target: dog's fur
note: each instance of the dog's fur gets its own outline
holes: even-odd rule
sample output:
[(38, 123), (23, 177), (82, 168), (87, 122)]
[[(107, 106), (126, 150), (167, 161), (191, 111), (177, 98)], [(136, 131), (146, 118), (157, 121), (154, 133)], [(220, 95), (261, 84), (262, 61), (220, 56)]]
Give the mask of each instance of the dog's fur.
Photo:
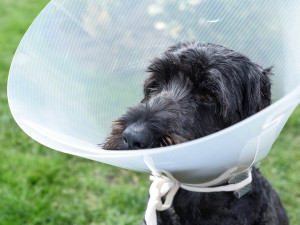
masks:
[[(104, 143), (103, 148), (113, 150), (151, 148), (160, 147), (184, 142), (205, 136), (230, 126), (256, 113), (269, 105), (271, 101), (270, 80), (271, 68), (264, 69), (243, 55), (221, 46), (208, 43), (195, 42), (180, 43), (171, 47), (160, 57), (153, 60), (147, 70), (150, 74), (144, 85), (144, 98), (141, 103), (128, 109), (127, 113), (117, 120), (113, 126), (111, 134)], [(180, 189), (175, 196), (172, 207), (166, 211), (157, 212), (159, 225), (214, 225), (218, 224), (231, 225), (261, 225), (265, 224), (272, 225), (285, 225), (289, 223), (285, 210), (282, 205), (276, 192), (261, 174), (258, 169), (254, 167), (252, 173), (253, 180), (251, 191), (241, 198), (236, 198), (232, 192), (210, 193), (195, 193)]]

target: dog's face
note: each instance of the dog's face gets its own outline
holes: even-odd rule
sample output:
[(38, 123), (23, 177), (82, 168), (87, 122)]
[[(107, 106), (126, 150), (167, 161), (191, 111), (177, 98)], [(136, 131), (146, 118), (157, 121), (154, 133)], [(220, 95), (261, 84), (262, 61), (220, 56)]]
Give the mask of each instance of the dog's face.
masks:
[(199, 138), (223, 129), (252, 115), (270, 104), (270, 82), (269, 77), (270, 69), (263, 70), (260, 66), (252, 62), (245, 56), (221, 46), (207, 43), (193, 42), (189, 43), (181, 43), (171, 47), (160, 57), (153, 60), (147, 71), (151, 73), (144, 83), (144, 99), (137, 105), (128, 109), (129, 110), (114, 123), (111, 135), (103, 145), (103, 149), (118, 150), (153, 148), (176, 144)]

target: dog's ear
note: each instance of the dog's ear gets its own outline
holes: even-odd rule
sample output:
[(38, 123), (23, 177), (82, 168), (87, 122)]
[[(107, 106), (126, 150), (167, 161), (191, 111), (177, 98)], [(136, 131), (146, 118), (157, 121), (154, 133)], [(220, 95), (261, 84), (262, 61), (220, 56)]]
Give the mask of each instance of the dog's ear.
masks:
[(271, 85), (270, 76), (272, 73), (272, 67), (266, 69), (262, 69), (262, 68), (256, 65), (254, 66), (256, 67), (252, 67), (248, 75), (248, 84), (246, 96), (247, 96), (244, 103), (244, 107), (247, 109), (247, 113), (246, 117), (250, 116), (261, 110), (265, 108), (271, 104)]
[(270, 76), (273, 75), (272, 71), (272, 67), (271, 67), (264, 69), (262, 72), (263, 76), (262, 74), (260, 81), (260, 86), (261, 102), (259, 110), (261, 110), (265, 108), (271, 104), (271, 83)]

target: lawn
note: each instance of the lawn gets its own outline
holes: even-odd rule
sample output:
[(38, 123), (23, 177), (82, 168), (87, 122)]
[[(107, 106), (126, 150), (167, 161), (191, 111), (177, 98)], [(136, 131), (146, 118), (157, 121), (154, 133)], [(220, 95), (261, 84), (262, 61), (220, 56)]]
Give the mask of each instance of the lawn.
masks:
[[(16, 125), (10, 113), (7, 102), (6, 87), (9, 68), (13, 55), (23, 35), (28, 27), (48, 1), (44, 0), (0, 0), (0, 155), (0, 225), (18, 225), (22, 224), (39, 225), (44, 224), (63, 225), (92, 224), (111, 225), (140, 224), (144, 212), (149, 184), (148, 176), (57, 152), (42, 146), (31, 139)], [(279, 193), (289, 215), (292, 224), (298, 224), (300, 220), (300, 177), (298, 173), (300, 169), (300, 107), (298, 107), (289, 120), (273, 147), (270, 154), (260, 165), (262, 171)]]

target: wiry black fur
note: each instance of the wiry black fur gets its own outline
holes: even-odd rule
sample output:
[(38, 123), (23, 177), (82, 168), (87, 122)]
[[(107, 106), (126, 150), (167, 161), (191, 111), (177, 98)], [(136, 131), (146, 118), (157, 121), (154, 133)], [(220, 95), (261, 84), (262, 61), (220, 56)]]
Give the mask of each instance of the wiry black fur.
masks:
[(252, 173), (253, 179), (251, 192), (239, 199), (234, 196), (232, 192), (200, 193), (191, 192), (181, 189), (178, 192), (173, 202), (172, 208), (166, 211), (160, 212), (157, 213), (158, 219), (158, 224), (162, 225), (285, 225), (289, 224), (286, 212), (283, 207), (277, 194), (267, 180), (263, 177), (258, 169), (254, 167)]
[[(241, 54), (221, 46), (208, 43), (195, 42), (180, 43), (169, 48), (161, 57), (154, 59), (148, 68), (149, 76), (144, 83), (144, 99), (137, 105), (128, 109), (127, 113), (120, 117), (113, 126), (111, 135), (104, 144), (102, 148), (114, 150), (148, 148), (152, 148), (180, 143), (202, 137), (230, 126), (250, 116), (268, 106), (271, 102), (270, 81), (271, 68), (265, 69), (254, 63), (248, 58)], [(271, 186), (262, 176), (258, 169), (253, 168), (253, 175), (252, 191), (239, 199), (231, 193), (224, 192), (218, 193), (195, 193), (180, 189), (174, 198), (173, 205), (169, 210), (157, 213), (158, 217), (158, 224), (171, 225), (212, 225), (219, 224), (232, 225), (236, 224), (263, 225), (267, 224), (278, 225), (288, 225), (288, 218), (278, 196)], [(129, 145), (124, 134), (130, 128), (133, 133), (143, 140), (135, 145)]]

